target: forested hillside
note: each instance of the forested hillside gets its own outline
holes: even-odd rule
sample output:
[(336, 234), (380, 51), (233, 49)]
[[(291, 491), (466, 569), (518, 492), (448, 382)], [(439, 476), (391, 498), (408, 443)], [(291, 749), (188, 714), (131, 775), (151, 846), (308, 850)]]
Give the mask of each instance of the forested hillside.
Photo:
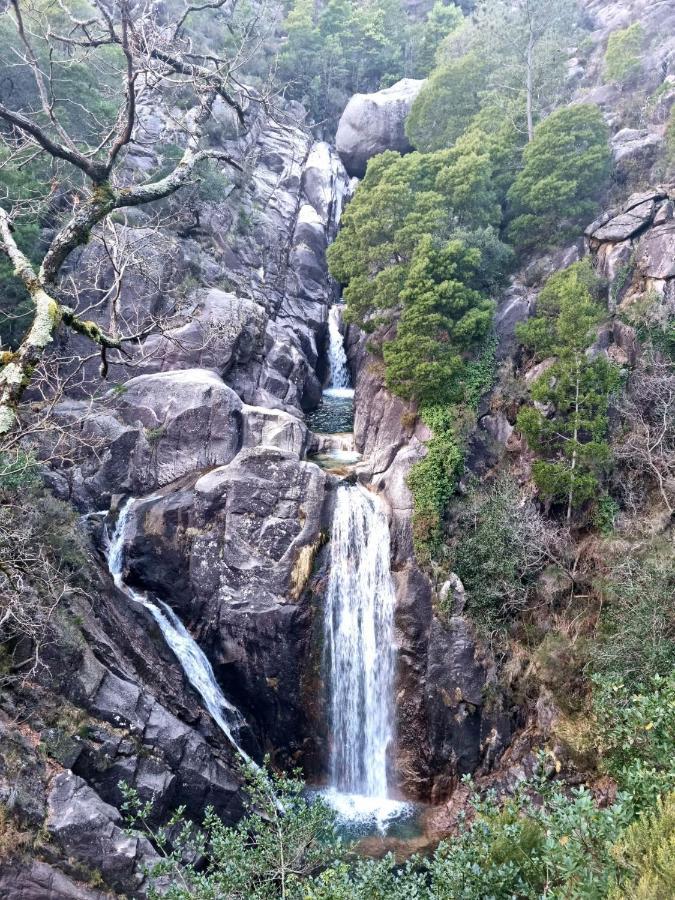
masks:
[(290, 0), (280, 3), (8, 0), (0, 9), (0, 897), (102, 900), (109, 897), (483, 900), (487, 898), (671, 898), (675, 891), (675, 8), (674, 0), (422, 0)]

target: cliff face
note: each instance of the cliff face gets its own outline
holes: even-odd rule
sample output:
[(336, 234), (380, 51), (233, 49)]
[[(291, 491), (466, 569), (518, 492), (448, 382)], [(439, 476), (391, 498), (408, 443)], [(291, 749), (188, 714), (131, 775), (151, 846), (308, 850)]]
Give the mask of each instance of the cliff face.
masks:
[[(91, 587), (87, 596), (66, 599), (59, 620), (60, 639), (50, 644), (39, 683), (11, 692), (0, 707), (0, 799), (33, 828), (44, 828), (48, 840), (40, 861), (12, 866), (0, 874), (0, 894), (26, 897), (101, 898), (101, 892), (78, 883), (82, 876), (99, 869), (107, 887), (137, 897), (146, 891), (142, 868), (155, 854), (150, 844), (124, 835), (119, 780), (133, 784), (143, 800), (155, 796), (157, 822), (182, 803), (197, 820), (208, 804), (230, 822), (242, 811), (236, 753), (206, 711), (148, 611), (115, 588), (105, 567), (106, 513), (127, 496), (148, 498), (131, 517), (125, 543), (125, 580), (175, 611), (207, 655), (222, 689), (246, 720), (240, 743), (258, 758), (267, 751), (280, 766), (303, 765), (312, 778), (324, 775), (327, 743), (321, 694), (319, 619), (333, 496), (338, 479), (305, 458), (312, 440), (303, 415), (318, 404), (326, 374), (327, 314), (338, 293), (327, 273), (325, 255), (350, 188), (347, 173), (332, 146), (314, 142), (301, 127), (261, 119), (246, 139), (247, 171), (160, 231), (139, 213), (114, 225), (129, 246), (140, 244), (149, 264), (126, 279), (114, 313), (142, 324), (169, 314), (170, 326), (145, 338), (130, 371), (110, 370), (111, 389), (90, 398), (96, 364), (89, 365), (55, 413), (62, 423), (78, 423), (78, 449), (45, 475), (54, 493), (77, 508), (90, 543)], [(478, 641), (465, 611), (461, 583), (434, 584), (414, 561), (408, 472), (424, 454), (429, 432), (405, 403), (388, 393), (363, 335), (351, 327), (345, 340), (355, 384), (355, 442), (364, 459), (354, 474), (379, 494), (389, 507), (398, 641), (396, 772), (401, 790), (427, 800), (445, 800), (464, 773), (489, 774), (502, 756), (499, 778), (528, 767), (537, 738), (545, 739), (551, 709), (542, 695), (535, 709), (509, 703), (496, 684), (496, 663)], [(543, 277), (590, 251), (609, 282), (614, 309), (628, 308), (633, 297), (653, 289), (672, 315), (675, 291), (673, 189), (660, 184), (660, 150), (675, 89), (675, 11), (671, 2), (587, 2), (592, 50), (569, 63), (575, 101), (598, 102), (612, 127), (618, 201), (570, 247), (524, 261), (498, 305), (498, 357), (514, 370), (514, 327), (534, 309)], [(648, 64), (637, 91), (660, 90), (658, 103), (636, 114), (620, 88), (599, 83), (607, 35), (639, 18), (645, 28)], [(487, 402), (480, 409), (469, 462), (478, 476), (513, 464), (527, 477), (528, 458), (514, 444), (514, 415)], [(594, 349), (620, 361), (639, 354), (636, 332), (615, 317)], [(72, 264), (81, 277), (103, 266), (93, 243)], [(161, 138), (171, 125), (160, 109), (146, 110), (145, 125)], [(442, 619), (435, 612), (439, 593), (454, 593), (453, 615)], [(231, 125), (225, 114), (211, 140), (229, 147)], [(145, 158), (128, 154), (129, 177)], [(111, 305), (102, 304), (95, 316), (109, 321)]]
[[(80, 521), (91, 540), (90, 596), (66, 601), (60, 612), (59, 635), (45, 657), (47, 668), (34, 688), (17, 689), (4, 706), (0, 744), (0, 799), (33, 828), (45, 826), (49, 847), (44, 863), (15, 867), (0, 876), (2, 895), (92, 897), (100, 894), (74, 883), (96, 869), (109, 888), (138, 896), (146, 891), (142, 869), (154, 856), (151, 846), (124, 836), (119, 781), (127, 781), (145, 800), (155, 796), (158, 823), (181, 803), (197, 821), (210, 804), (229, 822), (242, 814), (237, 754), (208, 714), (148, 610), (113, 587), (104, 558), (115, 511), (122, 495), (150, 498), (135, 510), (125, 530), (125, 579), (176, 611), (208, 655), (222, 689), (246, 720), (240, 743), (258, 759), (267, 751), (285, 768), (307, 759), (322, 765), (303, 695), (312, 664), (311, 638), (315, 611), (304, 590), (327, 525), (333, 479), (304, 458), (309, 438), (302, 411), (317, 406), (325, 373), (326, 320), (336, 291), (327, 274), (324, 251), (335, 230), (349, 180), (330, 146), (315, 142), (298, 126), (259, 120), (246, 140), (247, 173), (219, 197), (199, 205), (197, 221), (180, 222), (172, 231), (146, 227), (142, 214), (115, 226), (128, 246), (139, 243), (150, 262), (125, 279), (114, 311), (107, 302), (96, 307), (96, 319), (107, 322), (111, 314), (141, 323), (168, 315), (170, 324), (138, 346), (130, 370), (109, 372), (113, 389), (92, 399), (97, 377), (93, 363), (55, 411), (78, 451), (75, 465), (54, 464), (45, 476), (55, 493), (87, 516)], [(102, 265), (94, 242), (72, 263), (80, 278)], [(144, 121), (159, 133), (168, 125), (156, 109)], [(30, 725), (17, 732), (12, 717), (28, 714)], [(47, 764), (32, 749), (41, 741), (47, 749)], [(144, 160), (128, 156), (130, 172)], [(18, 750), (22, 761), (19, 773), (12, 762)], [(83, 306), (97, 299), (83, 291)]]

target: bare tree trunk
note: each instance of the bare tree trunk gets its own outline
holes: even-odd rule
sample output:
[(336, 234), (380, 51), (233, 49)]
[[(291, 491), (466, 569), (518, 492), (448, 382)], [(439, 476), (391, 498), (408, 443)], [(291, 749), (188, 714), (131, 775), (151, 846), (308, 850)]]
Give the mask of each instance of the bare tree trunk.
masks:
[(576, 470), (578, 458), (578, 445), (580, 410), (580, 362), (578, 352), (576, 358), (576, 377), (575, 394), (573, 443), (574, 447), (572, 457), (570, 475), (570, 485), (568, 498), (567, 517), (568, 524), (571, 519), (573, 505), (574, 493)]
[(526, 62), (526, 96), (527, 118), (528, 140), (530, 142), (534, 139), (533, 103), (533, 74), (535, 41), (532, 20), (529, 16), (528, 24), (529, 32)]

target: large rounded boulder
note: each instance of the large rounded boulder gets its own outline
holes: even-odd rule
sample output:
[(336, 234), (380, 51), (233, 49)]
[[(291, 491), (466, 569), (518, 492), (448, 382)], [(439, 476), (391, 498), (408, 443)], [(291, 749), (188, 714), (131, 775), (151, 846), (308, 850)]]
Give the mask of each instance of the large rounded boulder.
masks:
[(336, 147), (346, 169), (350, 176), (361, 177), (365, 174), (368, 159), (387, 150), (392, 150), (404, 153), (409, 152), (412, 148), (405, 134), (405, 120), (423, 84), (424, 80), (403, 79), (389, 88), (369, 94), (355, 94), (348, 103), (339, 122), (336, 138)]

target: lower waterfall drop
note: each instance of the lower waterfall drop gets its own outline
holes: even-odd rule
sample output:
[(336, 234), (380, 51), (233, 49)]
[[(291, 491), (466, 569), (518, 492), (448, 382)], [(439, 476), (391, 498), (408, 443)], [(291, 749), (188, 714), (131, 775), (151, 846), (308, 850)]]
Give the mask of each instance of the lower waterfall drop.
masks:
[(390, 544), (387, 518), (377, 499), (360, 486), (346, 486), (338, 488), (331, 538), (331, 564), (325, 611), (325, 651), (329, 693), (328, 702), (331, 728), (330, 785), (327, 798), (345, 819), (374, 819), (380, 828), (406, 805), (389, 798), (387, 757), (394, 738), (394, 713), (393, 706), (395, 667), (394, 627), (395, 594), (390, 569)]
[(179, 661), (188, 680), (201, 697), (210, 714), (228, 740), (246, 763), (258, 767), (238, 743), (238, 737), (245, 721), (239, 710), (227, 700), (218, 684), (209, 660), (170, 607), (163, 603), (159, 606), (152, 602), (142, 593), (128, 586), (124, 580), (124, 541), (127, 524), (134, 505), (142, 501), (131, 498), (124, 504), (119, 513), (115, 529), (109, 541), (107, 558), (109, 571), (117, 588), (131, 600), (143, 606), (150, 612), (160, 629), (165, 640)]

